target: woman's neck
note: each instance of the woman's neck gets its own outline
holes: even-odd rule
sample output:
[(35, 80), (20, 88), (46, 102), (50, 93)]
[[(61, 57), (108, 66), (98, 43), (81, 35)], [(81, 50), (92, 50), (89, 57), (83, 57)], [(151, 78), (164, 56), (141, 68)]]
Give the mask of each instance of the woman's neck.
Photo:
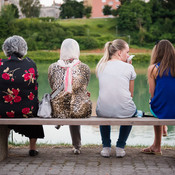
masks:
[(110, 58), (111, 61), (120, 60), (121, 62), (121, 58), (117, 55), (112, 55), (111, 60)]

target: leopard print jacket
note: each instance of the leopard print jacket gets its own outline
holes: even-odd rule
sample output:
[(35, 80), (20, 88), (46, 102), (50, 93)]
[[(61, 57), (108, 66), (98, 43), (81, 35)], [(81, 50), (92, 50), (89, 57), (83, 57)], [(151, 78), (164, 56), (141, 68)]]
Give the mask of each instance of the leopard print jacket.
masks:
[[(90, 71), (89, 67), (85, 64), (80, 62), (79, 64), (72, 68), (72, 93), (65, 92), (63, 89), (55, 98), (51, 100), (52, 110), (52, 117), (55, 118), (86, 118), (90, 116), (92, 111), (92, 103), (88, 95), (87, 94), (87, 87), (89, 82), (90, 76)], [(48, 78), (52, 91), (52, 93), (64, 83), (64, 77), (66, 69), (61, 67), (56, 63), (54, 63), (49, 66), (48, 73)], [(71, 61), (66, 61), (67, 63)]]

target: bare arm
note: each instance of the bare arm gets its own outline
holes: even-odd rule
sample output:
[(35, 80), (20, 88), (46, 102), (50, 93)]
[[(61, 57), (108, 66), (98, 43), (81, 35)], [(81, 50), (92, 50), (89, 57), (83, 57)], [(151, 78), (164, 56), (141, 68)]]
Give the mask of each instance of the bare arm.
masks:
[[(155, 81), (157, 69), (154, 65), (150, 65), (148, 69), (148, 80), (149, 88), (149, 92), (151, 96), (151, 98), (153, 98), (156, 84)], [(154, 71), (153, 69), (154, 67)], [(152, 75), (151, 73), (152, 71)]]
[(131, 97), (133, 97), (134, 91), (134, 80), (130, 80), (129, 90), (131, 94)]

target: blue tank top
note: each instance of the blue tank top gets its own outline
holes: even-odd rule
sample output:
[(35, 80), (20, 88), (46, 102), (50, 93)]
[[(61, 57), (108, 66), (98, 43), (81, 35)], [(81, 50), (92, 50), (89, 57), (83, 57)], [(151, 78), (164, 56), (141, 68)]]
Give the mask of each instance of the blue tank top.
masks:
[[(168, 76), (166, 75), (164, 75), (161, 77), (158, 75), (156, 79), (156, 85), (155, 89), (154, 96), (151, 101), (150, 104), (153, 111), (159, 119), (175, 119), (175, 77), (172, 77), (169, 70)], [(159, 63), (158, 66), (160, 65)]]

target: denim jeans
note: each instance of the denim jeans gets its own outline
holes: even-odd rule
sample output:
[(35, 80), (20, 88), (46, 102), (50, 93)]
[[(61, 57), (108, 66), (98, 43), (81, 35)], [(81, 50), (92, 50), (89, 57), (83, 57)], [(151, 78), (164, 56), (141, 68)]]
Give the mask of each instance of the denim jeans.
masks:
[[(117, 142), (116, 143), (116, 147), (124, 148), (126, 144), (126, 142), (132, 128), (132, 126), (120, 126), (119, 137)], [(101, 127), (100, 125), (100, 130), (102, 141), (103, 147), (111, 147), (111, 141), (110, 136), (111, 130), (111, 126), (102, 125)]]

